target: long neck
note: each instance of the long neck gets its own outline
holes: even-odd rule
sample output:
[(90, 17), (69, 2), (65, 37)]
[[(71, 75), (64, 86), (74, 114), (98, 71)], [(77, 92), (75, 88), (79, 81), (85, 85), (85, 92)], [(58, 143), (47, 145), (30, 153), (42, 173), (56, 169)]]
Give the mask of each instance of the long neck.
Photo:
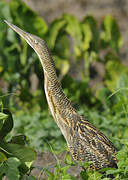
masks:
[[(57, 77), (55, 68), (54, 63), (48, 48), (46, 45), (45, 43), (44, 46), (41, 50), (42, 50), (41, 54), (39, 55), (41, 63), (43, 67), (44, 71), (45, 88), (45, 92), (49, 107), (54, 118), (60, 128), (62, 127), (62, 123), (61, 124), (60, 126), (60, 121), (65, 123), (64, 124), (68, 125), (71, 123), (68, 119), (70, 118), (66, 118), (70, 115), (70, 109), (74, 110), (73, 109), (70, 102), (66, 96), (65, 95), (62, 89)], [(58, 119), (61, 118), (61, 120)]]
[(56, 76), (56, 71), (53, 59), (52, 58), (51, 54), (45, 42), (44, 41), (44, 45), (43, 43), (41, 49), (40, 54), (38, 54), (43, 68), (44, 70), (44, 75), (48, 77), (47, 78), (53, 82), (54, 83), (58, 81), (57, 74)]

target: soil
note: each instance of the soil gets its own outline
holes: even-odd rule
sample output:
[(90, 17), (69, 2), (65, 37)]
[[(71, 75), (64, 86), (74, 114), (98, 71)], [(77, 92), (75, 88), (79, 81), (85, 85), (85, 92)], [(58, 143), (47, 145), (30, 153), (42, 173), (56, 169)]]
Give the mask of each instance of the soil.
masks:
[[(54, 172), (55, 168), (56, 163), (57, 164), (64, 165), (64, 161), (66, 153), (65, 152), (58, 155), (56, 155), (50, 152), (41, 152), (43, 153), (38, 153), (37, 158), (37, 159), (34, 164), (35, 168), (32, 170), (31, 174), (39, 178), (39, 176), (41, 180), (43, 179), (47, 179), (48, 177), (48, 176), (42, 169), (42, 172), (39, 168), (39, 167), (43, 168), (47, 168), (50, 170), (48, 171)], [(80, 175), (80, 173), (82, 169), (80, 166), (73, 166), (69, 168), (67, 172), (72, 175), (76, 177), (79, 180), (81, 180)]]

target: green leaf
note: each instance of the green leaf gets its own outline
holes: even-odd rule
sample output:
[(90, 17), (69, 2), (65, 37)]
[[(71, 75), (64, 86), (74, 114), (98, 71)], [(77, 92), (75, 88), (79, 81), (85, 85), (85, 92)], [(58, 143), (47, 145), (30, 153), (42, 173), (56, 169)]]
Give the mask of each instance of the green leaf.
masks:
[(86, 171), (82, 171), (81, 170), (80, 175), (82, 179), (83, 180), (87, 180), (88, 178), (88, 173), (87, 175)]
[(26, 40), (22, 40), (23, 44), (22, 53), (20, 55), (20, 59), (21, 65), (25, 66), (27, 63), (27, 50), (28, 44), (24, 41)]
[(16, 144), (25, 145), (26, 137), (25, 135), (16, 135), (18, 136), (14, 136), (12, 137), (10, 142), (14, 144)]
[(91, 162), (83, 161), (79, 161), (79, 164), (83, 167), (85, 168), (83, 169), (88, 169), (88, 167), (94, 162), (89, 161)]
[(4, 153), (0, 152), (0, 163), (6, 161), (7, 159), (7, 158)]
[(90, 48), (92, 49), (90, 50), (97, 51), (98, 51), (99, 45), (99, 33), (96, 20), (91, 16), (86, 16), (88, 17), (85, 17), (81, 23), (81, 27), (83, 35), (82, 48), (85, 51), (89, 49)]
[(107, 170), (106, 172), (107, 176), (109, 174), (116, 174), (122, 171), (119, 169), (114, 169), (112, 170)]
[(0, 120), (6, 120), (8, 116), (7, 114), (0, 112)]
[[(10, 12), (9, 5), (6, 1), (2, 0), (4, 1), (0, 1), (0, 15), (1, 19), (5, 19), (10, 20), (12, 19)], [(2, 25), (1, 23), (0, 27)], [(1, 28), (1, 30), (2, 30), (2, 29)]]
[(112, 105), (112, 108), (114, 103), (115, 97), (112, 97), (110, 100), (111, 94), (111, 93), (109, 89), (104, 87), (105, 88), (98, 89), (96, 92), (96, 96), (101, 102), (104, 106), (105, 107), (108, 109), (109, 107), (110, 109)]
[(26, 180), (37, 180), (37, 178), (33, 177), (35, 176), (25, 175), (24, 178)]
[(69, 59), (69, 58), (71, 55), (69, 51), (70, 45), (69, 39), (68, 38), (66, 34), (62, 32), (58, 35), (58, 36), (56, 40), (56, 43), (54, 48), (54, 52), (55, 56), (57, 56), (61, 59)]
[(88, 171), (87, 173), (89, 177), (88, 180), (95, 180), (93, 179), (97, 180), (100, 180), (102, 177), (104, 175), (96, 171)]
[(118, 61), (109, 60), (106, 65), (105, 68), (106, 69), (105, 76), (105, 84), (107, 85), (108, 89), (109, 89), (113, 92), (116, 88), (117, 82), (119, 78), (121, 75), (126, 73), (127, 75), (128, 73), (128, 68), (124, 65), (122, 64)]
[(105, 42), (103, 43), (107, 43), (117, 52), (118, 52), (120, 47), (121, 47), (123, 43), (121, 34), (120, 33), (118, 25), (116, 21), (111, 15), (107, 15), (104, 19), (102, 26), (103, 28), (103, 32), (101, 36), (101, 39)]
[(20, 173), (18, 167), (19, 167), (21, 163), (20, 162), (17, 158), (13, 157), (9, 158), (8, 159), (8, 160), (0, 166), (0, 176), (1, 176), (5, 175), (8, 180), (19, 180), (20, 178)]
[(75, 16), (69, 14), (65, 14), (64, 13), (63, 18), (66, 22), (65, 30), (67, 34), (69, 34), (73, 41), (74, 46), (73, 49), (74, 47), (74, 52), (76, 56), (80, 56), (81, 54), (81, 47), (82, 37), (82, 33), (79, 21), (78, 20)]
[(59, 69), (61, 69), (61, 73), (63, 76), (66, 75), (69, 70), (70, 67), (69, 62), (68, 60), (63, 60), (61, 64), (61, 68)]
[(19, 180), (20, 178), (20, 173), (18, 169), (19, 165), (21, 164), (19, 160), (20, 159), (18, 159), (14, 157), (10, 158), (9, 158), (6, 163), (7, 167), (8, 166), (6, 174), (7, 179), (10, 180)]
[(61, 180), (78, 180), (76, 178), (71, 175), (67, 174), (66, 175), (62, 175), (62, 176)]
[(34, 160), (35, 160), (36, 156), (36, 152), (32, 149), (28, 147), (26, 147), (22, 145), (16, 144), (9, 143), (5, 144), (2, 144), (3, 149), (4, 149), (8, 152), (12, 154), (13, 156), (18, 158), (19, 159), (23, 162), (30, 162)]
[(9, 116), (4, 113), (0, 112), (0, 131), (3, 126), (5, 119), (6, 121), (7, 117)]
[(65, 29), (66, 32), (73, 38), (74, 38), (76, 45), (80, 45), (82, 39), (82, 35), (79, 21), (78, 20), (76, 17), (69, 14), (64, 14), (63, 17), (67, 23)]
[(54, 174), (53, 173), (46, 169), (45, 171), (48, 175), (48, 177), (49, 175), (48, 180), (53, 180), (54, 178)]
[(61, 19), (57, 19), (50, 24), (48, 32), (46, 35), (47, 38), (46, 38), (48, 45), (50, 49), (53, 49), (55, 45), (55, 41), (56, 41), (58, 34), (59, 36), (60, 31), (65, 25), (66, 24), (65, 19), (64, 21), (61, 17)]
[(1, 98), (0, 101), (0, 112), (3, 112), (3, 104)]
[[(4, 18), (5, 19), (9, 21), (13, 20), (12, 19), (10, 12), (9, 5), (6, 1), (0, 1), (0, 17), (1, 21), (0, 26), (0, 40), (1, 44), (0, 42), (0, 48), (2, 51), (3, 53), (4, 49), (3, 47), (5, 46), (6, 40), (6, 36), (7, 28), (4, 22)], [(1, 54), (2, 56), (2, 53)]]
[(25, 29), (26, 31), (39, 36), (42, 37), (43, 37), (47, 30), (47, 26), (43, 19), (40, 17), (26, 5), (23, 1), (19, 0), (12, 0), (10, 3), (10, 9), (12, 17), (13, 17), (14, 23), (15, 24), (19, 25), (20, 27)]
[(70, 154), (68, 152), (65, 157), (65, 163), (69, 165), (75, 165), (75, 161), (74, 163), (73, 160)]
[(54, 57), (55, 63), (57, 68), (60, 70), (61, 76), (62, 76), (66, 75), (69, 70), (70, 67), (69, 62), (68, 60), (60, 58), (61, 57), (55, 56)]
[(12, 130), (13, 126), (13, 120), (12, 115), (10, 111), (6, 109), (3, 110), (4, 114), (6, 114), (6, 118), (7, 117), (3, 124), (2, 128), (0, 130), (0, 138), (1, 140)]
[(120, 94), (125, 97), (127, 97), (128, 95), (128, 74), (122, 74), (119, 78), (117, 82), (117, 89), (120, 89)]
[(90, 48), (90, 44), (93, 38), (93, 36), (89, 25), (87, 24), (82, 24), (81, 26), (82, 28), (83, 33), (84, 31), (84, 36), (82, 44), (82, 49), (85, 51), (89, 49)]
[(7, 172), (7, 168), (6, 163), (0, 163), (0, 180), (2, 180), (3, 175)]
[(4, 152), (4, 153), (8, 155), (13, 155), (7, 151), (3, 146), (3, 143), (0, 142), (0, 150)]

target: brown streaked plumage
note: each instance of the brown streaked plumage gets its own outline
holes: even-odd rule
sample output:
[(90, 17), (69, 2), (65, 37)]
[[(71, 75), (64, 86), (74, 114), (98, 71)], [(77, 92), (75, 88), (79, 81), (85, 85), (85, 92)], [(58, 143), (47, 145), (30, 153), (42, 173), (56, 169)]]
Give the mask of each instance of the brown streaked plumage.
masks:
[(43, 40), (36, 36), (26, 32), (22, 30), (16, 26), (6, 21), (5, 21), (8, 25), (22, 37), (26, 40), (29, 45), (33, 48), (39, 57), (41, 63), (44, 71), (44, 80), (45, 92), (49, 107), (51, 111), (53, 117), (60, 129), (65, 138), (70, 151), (72, 156), (74, 160), (83, 161), (93, 161), (91, 167), (97, 170), (102, 168), (109, 167), (116, 167), (117, 161), (115, 155), (116, 149), (109, 139), (97, 129), (87, 120), (78, 114), (71, 104), (67, 97), (65, 95), (58, 80), (53, 60), (48, 48), (46, 44)]

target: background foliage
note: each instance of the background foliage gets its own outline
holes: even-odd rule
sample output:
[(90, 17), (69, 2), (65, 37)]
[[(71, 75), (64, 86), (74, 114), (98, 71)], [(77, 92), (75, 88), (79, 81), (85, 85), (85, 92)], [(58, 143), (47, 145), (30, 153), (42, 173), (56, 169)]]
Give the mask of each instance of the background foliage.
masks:
[[(66, 146), (65, 141), (49, 112), (43, 88), (43, 74), (42, 69), (36, 54), (27, 44), (24, 40), (19, 37), (16, 33), (6, 26), (3, 20), (5, 19), (21, 28), (46, 40), (47, 43), (52, 53), (57, 71), (58, 76), (62, 84), (65, 93), (73, 103), (73, 105), (79, 113), (85, 116), (98, 128), (111, 139), (119, 151), (117, 156), (120, 160), (118, 164), (118, 170), (107, 170), (107, 173), (113, 173), (115, 178), (122, 179), (128, 177), (128, 162), (126, 154), (128, 153), (128, 142), (127, 144), (128, 135), (128, 68), (123, 65), (119, 55), (119, 51), (123, 42), (117, 22), (110, 14), (106, 16), (101, 24), (98, 24), (96, 20), (93, 16), (87, 16), (80, 22), (76, 17), (69, 14), (65, 14), (61, 17), (55, 20), (48, 26), (44, 20), (40, 18), (37, 14), (30, 9), (20, 0), (13, 0), (8, 3), (5, 1), (0, 1), (0, 15), (1, 19), (0, 26), (0, 83), (4, 86), (0, 90), (1, 98), (5, 107), (9, 108), (13, 115), (14, 126), (11, 132), (7, 132), (6, 143), (11, 142), (11, 138), (15, 135), (20, 134), (24, 134), (28, 139), (25, 145), (29, 145), (39, 151), (50, 151), (50, 145), (56, 153), (66, 150)], [(21, 164), (19, 157), (14, 157), (7, 156), (0, 151), (0, 160), (2, 155), (3, 157), (0, 162), (4, 164), (5, 160), (10, 168), (14, 163), (16, 169), (14, 173), (15, 179), (21, 177), (18, 168)], [(53, 175), (47, 170), (50, 178), (57, 179), (63, 176), (74, 179), (67, 174), (66, 168), (57, 166)], [(81, 177), (84, 179), (102, 178), (101, 174), (97, 172), (81, 173)], [(102, 65), (104, 72), (103, 76), (99, 82), (95, 80), (99, 72), (95, 67), (96, 63)], [(3, 127), (6, 116), (1, 108), (2, 115), (0, 118), (0, 129)], [(72, 69), (76, 69), (77, 76), (74, 75)], [(3, 96), (9, 93), (14, 93), (8, 96)], [(6, 174), (11, 180), (10, 175)], [(2, 165), (0, 168), (4, 169)], [(3, 173), (7, 172), (4, 170)]]

